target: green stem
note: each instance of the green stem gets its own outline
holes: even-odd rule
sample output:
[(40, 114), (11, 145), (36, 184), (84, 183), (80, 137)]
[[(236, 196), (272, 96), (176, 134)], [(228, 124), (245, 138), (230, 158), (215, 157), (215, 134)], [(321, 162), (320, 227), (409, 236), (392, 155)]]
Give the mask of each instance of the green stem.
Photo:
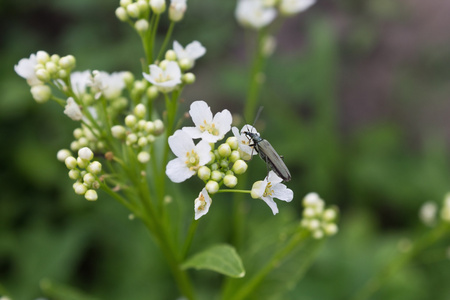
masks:
[(215, 193), (228, 193), (226, 192), (233, 193), (245, 193), (249, 194), (252, 192), (249, 190), (233, 189), (225, 189), (223, 190), (219, 190)]
[(249, 295), (253, 292), (262, 281), (274, 268), (278, 266), (285, 257), (294, 250), (295, 246), (296, 247), (310, 235), (306, 230), (302, 230), (293, 237), (291, 239), (286, 246), (275, 253), (268, 263), (263, 267), (251, 278), (249, 282), (236, 292), (232, 297), (228, 297), (228, 299), (238, 300), (243, 299), (247, 299)]
[(439, 226), (430, 231), (425, 235), (420, 238), (417, 242), (413, 244), (411, 249), (408, 251), (400, 254), (396, 257), (375, 276), (368, 281), (357, 293), (352, 299), (359, 300), (368, 299), (375, 292), (397, 272), (422, 251), (434, 243), (447, 234), (450, 228), (449, 224), (442, 222)]
[(166, 36), (161, 47), (157, 57), (156, 60), (159, 61), (164, 53), (167, 46), (169, 40), (170, 40), (175, 24), (175, 23), (176, 22), (172, 21), (169, 26), (168, 30), (166, 34)]
[(193, 219), (189, 228), (188, 232), (184, 245), (182, 252), (181, 258), (183, 261), (186, 257), (192, 243), (199, 221), (194, 219)]
[(256, 49), (255, 54), (253, 58), (252, 66), (250, 76), (250, 84), (246, 100), (244, 111), (244, 117), (247, 122), (251, 122), (254, 118), (256, 109), (258, 102), (258, 98), (260, 90), (262, 83), (261, 75), (264, 65), (265, 60), (264, 59), (265, 57), (263, 53), (263, 43), (266, 36), (266, 29), (264, 28), (260, 30), (259, 29), (258, 33)]

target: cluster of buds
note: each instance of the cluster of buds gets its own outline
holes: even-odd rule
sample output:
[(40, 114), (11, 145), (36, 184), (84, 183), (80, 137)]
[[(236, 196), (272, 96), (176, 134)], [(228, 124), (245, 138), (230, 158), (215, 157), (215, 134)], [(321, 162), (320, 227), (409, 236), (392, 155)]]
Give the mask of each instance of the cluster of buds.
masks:
[(75, 152), (81, 149), (81, 148), (88, 147), (93, 150), (102, 152), (104, 150), (105, 146), (104, 142), (98, 139), (98, 134), (97, 130), (93, 129), (96, 134), (93, 133), (89, 128), (82, 124), (81, 127), (77, 128), (73, 131), (73, 135), (75, 139), (70, 145), (70, 149)]
[(136, 148), (138, 152), (137, 157), (139, 162), (144, 163), (148, 162), (150, 159), (150, 154), (147, 147), (155, 141), (155, 136), (161, 135), (164, 131), (164, 125), (162, 121), (158, 119), (154, 121), (146, 121), (147, 111), (143, 104), (138, 104), (134, 109), (132, 114), (127, 115), (125, 118), (125, 126), (120, 125), (116, 125), (111, 128), (111, 132), (114, 137), (121, 140), (124, 140), (129, 147)]
[(98, 176), (102, 172), (102, 167), (101, 163), (97, 161), (93, 161), (94, 153), (87, 146), (78, 150), (78, 157), (76, 158), (72, 156), (70, 151), (65, 149), (59, 151), (57, 155), (58, 160), (64, 161), (66, 166), (69, 170), (68, 176), (76, 182), (72, 185), (76, 194), (83, 195), (88, 201), (94, 201), (98, 199), (98, 196), (96, 191), (100, 186), (100, 182)]
[[(135, 1), (131, 0), (121, 0), (120, 5), (115, 12), (117, 18), (124, 22), (134, 22), (134, 26), (138, 32), (142, 33), (147, 31), (149, 27), (148, 19), (151, 13), (159, 15), (166, 11), (166, 4), (165, 0), (139, 0)], [(169, 7), (169, 19), (174, 22), (177, 22), (182, 20), (187, 7), (186, 0), (171, 0), (171, 3)]]
[[(222, 184), (230, 188), (234, 188), (238, 182), (236, 175), (240, 175), (246, 172), (248, 166), (246, 162), (241, 159), (238, 149), (237, 137), (229, 137), (226, 142), (219, 145), (216, 149), (212, 149), (210, 153), (211, 158), (210, 162), (198, 169), (198, 177), (206, 183), (205, 187), (209, 194), (213, 194), (217, 192)], [(210, 147), (214, 147), (213, 143)]]
[(56, 54), (50, 56), (46, 51), (39, 51), (35, 54), (31, 54), (29, 58), (24, 58), (20, 60), (18, 64), (14, 67), (17, 74), (27, 80), (27, 82), (31, 88), (31, 93), (36, 102), (43, 103), (49, 100), (52, 94), (50, 86), (45, 84), (51, 81), (58, 85), (60, 80), (65, 81), (68, 79), (71, 71), (75, 66), (76, 62), (74, 56), (70, 55), (62, 57)]
[(301, 226), (311, 232), (312, 236), (316, 239), (320, 239), (326, 236), (331, 236), (337, 233), (338, 229), (336, 222), (338, 213), (335, 207), (330, 208), (326, 208), (324, 200), (321, 199), (318, 194), (314, 193), (309, 193), (304, 197), (303, 202), (304, 209), (303, 212), (303, 218), (301, 222)]

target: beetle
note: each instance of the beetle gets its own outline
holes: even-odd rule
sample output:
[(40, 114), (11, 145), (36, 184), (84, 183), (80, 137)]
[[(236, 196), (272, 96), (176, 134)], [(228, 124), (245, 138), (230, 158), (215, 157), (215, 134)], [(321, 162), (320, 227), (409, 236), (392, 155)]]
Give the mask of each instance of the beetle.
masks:
[(248, 145), (254, 148), (259, 155), (266, 163), (272, 171), (273, 170), (282, 180), (287, 182), (291, 180), (291, 175), (286, 165), (279, 154), (275, 150), (270, 143), (266, 140), (261, 138), (258, 133), (254, 133), (247, 131), (242, 131), (246, 136), (253, 141), (253, 144)]

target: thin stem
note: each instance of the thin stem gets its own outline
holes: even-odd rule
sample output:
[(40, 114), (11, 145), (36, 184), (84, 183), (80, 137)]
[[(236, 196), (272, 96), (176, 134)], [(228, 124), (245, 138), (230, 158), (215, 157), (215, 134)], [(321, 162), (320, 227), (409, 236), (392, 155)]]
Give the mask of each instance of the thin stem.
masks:
[(375, 276), (368, 281), (357, 293), (352, 299), (361, 300), (368, 299), (375, 292), (397, 272), (422, 251), (443, 237), (450, 229), (450, 225), (446, 223), (442, 222), (439, 226), (430, 231), (416, 242), (409, 251), (399, 254)]
[(193, 219), (189, 228), (187, 236), (185, 240), (184, 246), (182, 251), (181, 258), (183, 260), (185, 259), (192, 243), (199, 221), (194, 219)]
[(246, 190), (236, 189), (232, 190), (234, 189), (222, 189), (224, 190), (219, 190), (215, 193), (228, 193), (226, 192), (233, 193), (245, 193), (250, 194), (251, 192), (251, 190)]
[(175, 24), (175, 23), (176, 22), (172, 21), (169, 26), (168, 30), (166, 34), (166, 36), (161, 47), (157, 57), (156, 60), (159, 61), (164, 53), (167, 46), (169, 40), (170, 40)]

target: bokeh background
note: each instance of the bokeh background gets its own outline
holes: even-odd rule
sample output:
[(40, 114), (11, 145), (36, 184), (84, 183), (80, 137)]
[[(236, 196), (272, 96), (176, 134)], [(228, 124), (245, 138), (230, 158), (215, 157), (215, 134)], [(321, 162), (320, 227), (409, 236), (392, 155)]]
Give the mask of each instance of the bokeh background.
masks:
[[(341, 209), (340, 232), (328, 242), (307, 275), (281, 299), (346, 299), (397, 253), (398, 242), (413, 239), (427, 230), (418, 219), (418, 208), (427, 200), (442, 202), (444, 194), (450, 191), (450, 83), (450, 2), (438, 0), (366, 0), (319, 1), (308, 12), (284, 21), (276, 35), (277, 48), (267, 65), (261, 103), (265, 107), (258, 123), (260, 131), (284, 156), (293, 176), (288, 185), (297, 195), (291, 204), (279, 204), (280, 214), (273, 218), (268, 208), (258, 202), (249, 209), (249, 227), (258, 227), (254, 219), (277, 222), (289, 214), (300, 215), (302, 196), (315, 190), (330, 204), (337, 204)], [(77, 59), (77, 70), (94, 69), (113, 71), (130, 70), (139, 75), (142, 52), (138, 36), (126, 25), (116, 19), (114, 13), (119, 1), (105, 0), (49, 0), (45, 1), (1, 0), (0, 5), (0, 88), (2, 92), (0, 105), (0, 294), (9, 293), (15, 300), (29, 300), (45, 295), (51, 299), (175, 299), (177, 295), (160, 253), (139, 221), (129, 222), (126, 209), (104, 195), (95, 203), (89, 203), (73, 193), (64, 165), (56, 161), (56, 150), (68, 147), (77, 124), (65, 116), (60, 107), (52, 103), (41, 105), (34, 102), (25, 81), (14, 73), (13, 66), (22, 58), (41, 50), (62, 55), (73, 54)], [(234, 18), (235, 1), (189, 0), (185, 19), (175, 27), (174, 36), (182, 45), (198, 39), (207, 49), (207, 55), (198, 61), (194, 70), (198, 81), (185, 89), (182, 111), (186, 111), (193, 100), (204, 99), (217, 111), (226, 108), (237, 114), (242, 112), (248, 80), (249, 52), (255, 37), (238, 26)], [(450, 299), (450, 263), (445, 254), (450, 238), (425, 252), (390, 280), (372, 299)], [(203, 245), (227, 235), (227, 200), (217, 200), (196, 242)], [(250, 163), (256, 180), (265, 172), (265, 166), (256, 159)], [(189, 189), (194, 200), (200, 186), (184, 183), (182, 188)], [(168, 24), (164, 21), (160, 28), (163, 33)]]

